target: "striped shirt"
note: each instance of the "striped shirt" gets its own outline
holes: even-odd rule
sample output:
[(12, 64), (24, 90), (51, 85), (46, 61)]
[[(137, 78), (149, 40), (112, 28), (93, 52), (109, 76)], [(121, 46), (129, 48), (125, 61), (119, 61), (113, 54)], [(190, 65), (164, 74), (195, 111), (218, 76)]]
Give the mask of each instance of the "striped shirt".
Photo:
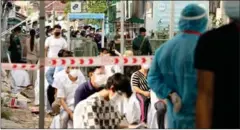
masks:
[(143, 74), (139, 71), (137, 71), (134, 73), (133, 74), (131, 78), (131, 85), (137, 87), (138, 87), (142, 90), (145, 91), (149, 91), (150, 89), (147, 82), (147, 78), (143, 75), (145, 74)]

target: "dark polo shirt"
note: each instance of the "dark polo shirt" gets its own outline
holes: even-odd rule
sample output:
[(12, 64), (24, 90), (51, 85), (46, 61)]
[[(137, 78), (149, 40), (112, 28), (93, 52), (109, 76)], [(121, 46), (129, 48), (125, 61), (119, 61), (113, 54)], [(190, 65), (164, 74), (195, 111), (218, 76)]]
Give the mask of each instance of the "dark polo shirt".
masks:
[(75, 106), (81, 101), (87, 98), (96, 92), (100, 91), (102, 89), (95, 89), (92, 85), (89, 79), (88, 81), (80, 85), (75, 92), (75, 96), (74, 98), (75, 102), (74, 104)]

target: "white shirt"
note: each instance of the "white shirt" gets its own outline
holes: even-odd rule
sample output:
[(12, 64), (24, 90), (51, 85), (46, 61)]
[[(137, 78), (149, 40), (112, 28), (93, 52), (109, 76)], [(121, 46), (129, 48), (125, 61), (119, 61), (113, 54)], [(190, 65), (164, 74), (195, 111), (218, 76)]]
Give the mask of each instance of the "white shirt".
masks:
[(121, 70), (120, 66), (116, 65), (106, 65), (105, 67), (106, 75), (109, 77), (115, 74), (116, 73), (121, 73)]
[(12, 69), (11, 74), (14, 80), (15, 85), (18, 87), (23, 86), (21, 87), (25, 87), (29, 85), (30, 85), (29, 73), (28, 75), (27, 71), (23, 70), (13, 70)]
[(47, 38), (45, 42), (45, 47), (46, 47), (50, 48), (48, 50), (48, 58), (54, 58), (58, 57), (58, 52), (62, 49), (67, 49), (68, 46), (66, 41), (65, 39), (61, 37), (60, 38), (56, 38), (53, 36), (51, 36)]
[(126, 107), (124, 109), (125, 113), (124, 111), (127, 120), (129, 124), (136, 123), (140, 123), (140, 119), (141, 113), (140, 104), (136, 97), (136, 95), (137, 94), (133, 93), (130, 98), (126, 101), (125, 102), (124, 106)]
[(77, 81), (72, 82), (74, 81), (72, 81), (68, 78), (64, 78), (62, 82), (61, 81), (62, 86), (58, 87), (57, 96), (59, 98), (64, 98), (66, 99), (66, 103), (68, 107), (72, 110), (74, 109), (74, 98), (75, 92), (78, 87), (78, 82), (79, 82), (77, 78)]
[[(65, 69), (61, 71), (55, 74), (57, 75), (54, 76), (54, 80), (52, 86), (57, 89), (60, 87), (62, 87), (63, 83), (62, 85), (62, 80), (63, 82), (65, 78), (68, 78), (68, 74), (67, 74)], [(78, 84), (80, 85), (85, 82), (86, 82), (86, 81), (85, 77), (81, 71), (79, 71), (78, 78)]]

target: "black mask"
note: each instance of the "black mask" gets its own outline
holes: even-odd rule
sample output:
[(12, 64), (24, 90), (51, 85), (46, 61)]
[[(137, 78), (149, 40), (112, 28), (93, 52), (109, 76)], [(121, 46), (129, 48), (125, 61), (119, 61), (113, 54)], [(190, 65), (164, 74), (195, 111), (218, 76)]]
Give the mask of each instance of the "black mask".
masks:
[(62, 33), (58, 32), (53, 33), (56, 35), (54, 36), (60, 36), (60, 34)]

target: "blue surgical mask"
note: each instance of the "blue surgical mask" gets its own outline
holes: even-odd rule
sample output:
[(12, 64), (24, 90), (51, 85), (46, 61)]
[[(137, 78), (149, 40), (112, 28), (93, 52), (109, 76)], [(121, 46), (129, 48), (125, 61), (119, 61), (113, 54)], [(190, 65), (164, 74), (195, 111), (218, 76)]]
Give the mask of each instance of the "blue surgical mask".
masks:
[(224, 3), (223, 2), (224, 6), (225, 12), (228, 17), (235, 20), (240, 20), (240, 4), (239, 0), (234, 0), (236, 1), (223, 1)]

